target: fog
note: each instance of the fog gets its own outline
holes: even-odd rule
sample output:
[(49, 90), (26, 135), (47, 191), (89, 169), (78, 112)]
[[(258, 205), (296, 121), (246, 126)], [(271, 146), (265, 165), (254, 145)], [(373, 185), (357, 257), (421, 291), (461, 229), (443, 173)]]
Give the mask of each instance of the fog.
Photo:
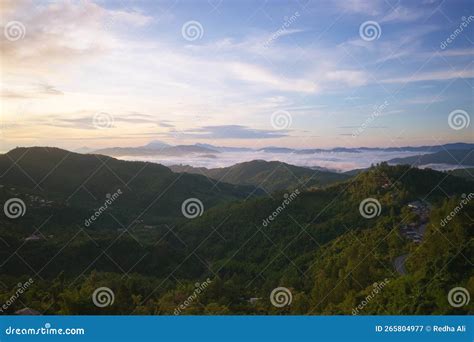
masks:
[(202, 155), (198, 154), (194, 155), (178, 156), (123, 156), (118, 159), (133, 160), (154, 162), (169, 166), (179, 164), (210, 168), (225, 167), (238, 163), (260, 159), (268, 161), (279, 161), (298, 166), (313, 167), (321, 167), (341, 172), (368, 167), (372, 164), (378, 163), (395, 158), (406, 157), (423, 154), (423, 152), (397, 152), (375, 151), (362, 151), (358, 153), (342, 152), (323, 152), (311, 154), (279, 153), (272, 153), (261, 151), (253, 151), (249, 152), (223, 152), (210, 155)]

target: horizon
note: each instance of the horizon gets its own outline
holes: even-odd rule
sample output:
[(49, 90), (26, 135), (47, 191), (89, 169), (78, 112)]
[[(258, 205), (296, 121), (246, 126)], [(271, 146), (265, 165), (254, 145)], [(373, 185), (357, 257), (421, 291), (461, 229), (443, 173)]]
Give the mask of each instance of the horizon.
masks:
[(3, 31), (1, 38), (2, 67), (0, 144), (3, 151), (19, 146), (44, 145), (74, 150), (86, 146), (94, 149), (123, 146), (142, 146), (155, 139), (174, 145), (206, 144), (241, 147), (333, 148), (429, 146), (460, 142), (474, 143), (471, 119), (473, 110), (472, 89), (474, 75), (472, 37), (474, 16), (466, 12), (470, 1), (452, 3), (429, 1), (418, 4), (402, 1), (392, 4), (381, 0), (314, 3), (280, 3), (251, 6), (246, 2), (197, 4), (189, 1), (173, 7), (172, 2), (52, 1), (8, 0), (0, 6)]

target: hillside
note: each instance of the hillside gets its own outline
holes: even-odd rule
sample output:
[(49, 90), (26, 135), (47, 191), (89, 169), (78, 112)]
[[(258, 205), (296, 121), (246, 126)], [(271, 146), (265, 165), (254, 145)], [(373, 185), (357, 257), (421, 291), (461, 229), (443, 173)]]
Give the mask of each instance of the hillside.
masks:
[(474, 181), (474, 168), (465, 168), (467, 169), (462, 169), (450, 170), (448, 173), (452, 175), (464, 178), (468, 180)]
[[(212, 282), (208, 289), (184, 312), (190, 314), (351, 314), (352, 310), (371, 290), (374, 283), (388, 279), (389, 283), (382, 295), (373, 300), (361, 314), (412, 314), (449, 313), (464, 314), (473, 310), (472, 305), (456, 309), (446, 303), (446, 291), (455, 286), (464, 286), (474, 291), (474, 277), (465, 271), (473, 251), (472, 223), (466, 215), (474, 216), (474, 202), (470, 202), (450, 223), (443, 227), (438, 224), (462, 199), (461, 194), (474, 192), (474, 184), (442, 172), (382, 164), (368, 170), (347, 181), (312, 191), (277, 192), (271, 197), (250, 198), (232, 202), (225, 201), (211, 208), (206, 207), (202, 216), (194, 219), (176, 219), (172, 227), (162, 223), (146, 229), (141, 225), (128, 229), (128, 234), (120, 229), (101, 229), (103, 221), (97, 222), (97, 227), (78, 230), (81, 220), (75, 221), (68, 214), (76, 209), (52, 208), (54, 217), (59, 215), (62, 221), (50, 221), (40, 230), (47, 238), (24, 244), (23, 237), (35, 231), (28, 218), (38, 213), (29, 207), (27, 215), (17, 220), (1, 219), (0, 237), (6, 243), (0, 252), (2, 263), (3, 282), (12, 290), (21, 278), (37, 269), (43, 279), (36, 279), (25, 301), (29, 306), (48, 313), (96, 314), (170, 314), (193, 291), (195, 283), (210, 278)], [(402, 224), (417, 221), (417, 215), (408, 207), (408, 203), (421, 199), (430, 208), (429, 223), (423, 241), (418, 244), (400, 234)], [(115, 290), (117, 305), (100, 310), (86, 299), (97, 286), (106, 286)], [(274, 308), (268, 300), (270, 291), (279, 285), (292, 289), (293, 305), (282, 309)], [(380, 204), (379, 213), (369, 220), (361, 215), (359, 204), (367, 198), (375, 198)], [(407, 253), (407, 276), (398, 275), (392, 265), (394, 258)], [(62, 300), (53, 302), (44, 292), (51, 286)], [(429, 277), (431, 283), (427, 285), (426, 274), (440, 274), (436, 278)], [(7, 291), (0, 293), (0, 301), (12, 294)], [(249, 303), (249, 298), (260, 298), (256, 304)], [(128, 276), (126, 282), (122, 279), (125, 271)], [(195, 180), (202, 177), (187, 175)]]
[(431, 164), (446, 164), (468, 166), (474, 166), (474, 149), (459, 149), (457, 150), (444, 150), (429, 154), (415, 156), (402, 158), (397, 158), (389, 160), (388, 163), (393, 164), (406, 164), (414, 166), (419, 166)]
[(103, 202), (107, 194), (112, 194), (120, 189), (123, 194), (115, 205), (122, 216), (140, 212), (152, 202), (148, 215), (156, 219), (167, 217), (181, 217), (180, 204), (188, 198), (199, 197), (206, 207), (210, 207), (223, 201), (244, 198), (255, 193), (255, 188), (221, 183), (217, 188), (204, 176), (185, 174), (176, 174), (166, 167), (154, 163), (121, 161), (107, 156), (89, 154), (85, 155), (54, 148), (33, 147), (31, 148), (17, 148), (0, 156), (0, 184), (9, 188), (16, 188), (16, 192), (38, 195), (66, 206), (75, 206), (88, 209)]
[(230, 167), (209, 169), (205, 168), (196, 168), (186, 165), (178, 165), (170, 166), (171, 171), (180, 172), (201, 174), (222, 182), (244, 185), (251, 185), (259, 187), (269, 192), (280, 190), (300, 188), (308, 188), (325, 186), (329, 184), (348, 179), (351, 176), (343, 174), (327, 171), (309, 169), (280, 162), (274, 161), (269, 162), (261, 160), (255, 160), (253, 161), (236, 164)]

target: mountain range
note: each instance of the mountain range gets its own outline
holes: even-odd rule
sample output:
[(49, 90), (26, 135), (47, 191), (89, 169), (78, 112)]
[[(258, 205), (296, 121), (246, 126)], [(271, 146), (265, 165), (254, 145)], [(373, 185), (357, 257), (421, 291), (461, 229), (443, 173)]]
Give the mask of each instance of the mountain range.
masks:
[[(247, 152), (258, 151), (270, 153), (284, 153), (307, 154), (339, 152), (356, 153), (363, 151), (400, 152), (418, 152), (433, 153), (445, 150), (470, 150), (474, 149), (474, 144), (468, 143), (457, 143), (429, 146), (420, 146), (416, 147), (410, 146), (399, 147), (377, 148), (364, 147), (350, 148), (338, 147), (329, 149), (309, 148), (298, 149), (272, 146), (254, 149), (242, 147), (230, 147), (216, 146), (209, 144), (179, 145), (173, 146), (155, 139), (146, 145), (137, 147), (115, 147), (93, 150), (93, 153), (102, 154), (119, 157), (122, 156), (150, 156), (154, 155), (173, 156), (183, 156), (193, 154), (216, 154), (224, 152)], [(84, 151), (84, 147), (80, 150)]]
[[(446, 293), (456, 285), (472, 289), (474, 277), (466, 271), (472, 258), (473, 230), (474, 202), (470, 202), (445, 226), (438, 225), (474, 187), (474, 182), (445, 173), (403, 165), (393, 166), (383, 163), (324, 187), (305, 188), (289, 193), (256, 194), (255, 186), (218, 184), (201, 175), (174, 172), (158, 164), (124, 161), (97, 155), (82, 155), (54, 148), (17, 148), (0, 157), (0, 200), (4, 202), (13, 197), (22, 199), (27, 207), (24, 215), (15, 219), (0, 215), (0, 263), (2, 270), (0, 301), (10, 299), (20, 281), (33, 277), (35, 282), (28, 290), (28, 294), (8, 308), (8, 314), (25, 306), (49, 314), (170, 314), (195, 290), (195, 284), (209, 277), (211, 285), (184, 312), (190, 314), (349, 314), (373, 289), (374, 283), (384, 281), (385, 287), (363, 310), (363, 314), (470, 314), (473, 305), (455, 308), (447, 304)], [(286, 178), (290, 170), (304, 178), (307, 171), (284, 164), (257, 161), (227, 169), (230, 180), (252, 183), (259, 177), (258, 168), (264, 173), (285, 171), (279, 188), (295, 185)], [(422, 241), (415, 242), (402, 234), (404, 225), (418, 225), (420, 217), (409, 205), (428, 210), (426, 233)], [(95, 289), (106, 286), (114, 292), (116, 305), (98, 309), (90, 299)], [(277, 308), (270, 303), (269, 294), (280, 285), (292, 292), (292, 304), (284, 308)], [(182, 204), (189, 198), (199, 199), (204, 206), (194, 218), (183, 216)], [(379, 205), (375, 215), (369, 219), (361, 214), (360, 204), (368, 198)], [(95, 213), (107, 198), (116, 199), (89, 227), (83, 221)], [(398, 274), (393, 263), (400, 256), (404, 256), (406, 275)], [(120, 190), (120, 197), (106, 196)]]

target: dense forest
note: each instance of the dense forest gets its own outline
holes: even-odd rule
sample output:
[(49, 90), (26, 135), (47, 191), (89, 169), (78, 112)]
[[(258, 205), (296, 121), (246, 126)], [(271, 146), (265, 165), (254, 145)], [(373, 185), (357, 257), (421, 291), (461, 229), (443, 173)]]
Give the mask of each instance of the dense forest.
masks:
[[(305, 314), (315, 315), (338, 314), (473, 314), (473, 302), (457, 307), (449, 304), (448, 294), (452, 288), (462, 287), (473, 294), (474, 226), (474, 182), (466, 177), (403, 165), (391, 166), (384, 163), (350, 176), (333, 177), (334, 183), (317, 186), (305, 179), (288, 184), (288, 188), (267, 193), (251, 182), (228, 184), (196, 174), (176, 173), (158, 164), (122, 161), (98, 155), (81, 155), (57, 149), (34, 148), (14, 150), (0, 157), (0, 201), (5, 204), (10, 198), (21, 198), (25, 204), (23, 215), (13, 218), (2, 215), (0, 221), (0, 303), (8, 303), (0, 313), (12, 314), (27, 307), (42, 314), (210, 314)], [(200, 199), (199, 215), (183, 215), (183, 203), (190, 198)], [(105, 305), (98, 305), (93, 296), (99, 288), (107, 288), (112, 299)], [(271, 293), (278, 288), (285, 288), (285, 305), (277, 305)], [(375, 212), (363, 212), (360, 205), (368, 199), (375, 200)], [(89, 220), (108, 199), (110, 203), (94, 220)], [(281, 186), (267, 183), (267, 188), (279, 190)], [(19, 286), (23, 292), (17, 297)]]

